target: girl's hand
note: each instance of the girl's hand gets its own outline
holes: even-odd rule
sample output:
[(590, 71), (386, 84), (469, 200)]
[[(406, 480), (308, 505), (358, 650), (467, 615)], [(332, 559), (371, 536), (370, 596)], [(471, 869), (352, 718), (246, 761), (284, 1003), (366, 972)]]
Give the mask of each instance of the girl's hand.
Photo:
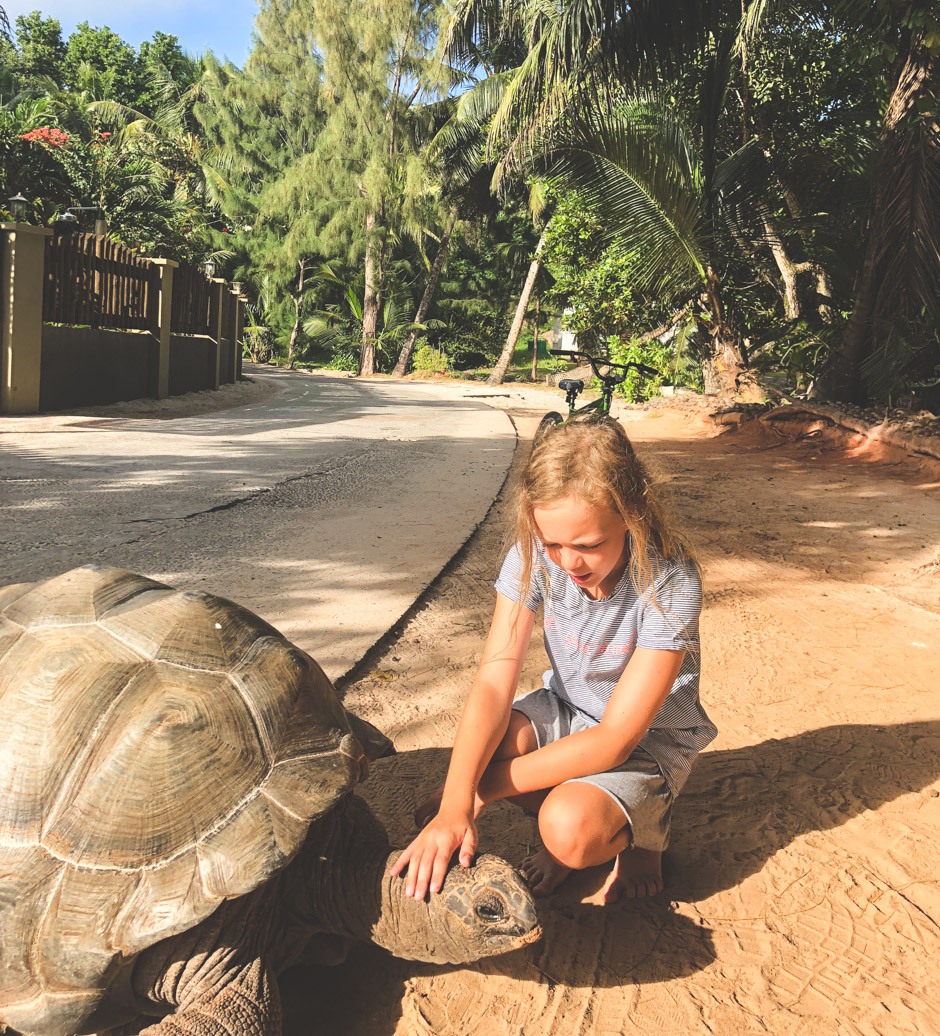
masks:
[(466, 868), (471, 865), (478, 843), (477, 829), (473, 817), (466, 814), (457, 814), (451, 817), (439, 814), (431, 820), (400, 856), (390, 871), (391, 876), (398, 877), (407, 868), (405, 879), (405, 895), (422, 901), (429, 890), (435, 894), (440, 892), (450, 862), (455, 852), (459, 849), (459, 864)]

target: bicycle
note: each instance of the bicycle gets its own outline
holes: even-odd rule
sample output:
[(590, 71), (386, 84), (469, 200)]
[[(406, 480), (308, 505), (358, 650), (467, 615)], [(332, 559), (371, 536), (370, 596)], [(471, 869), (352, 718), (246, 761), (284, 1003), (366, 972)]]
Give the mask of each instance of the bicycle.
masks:
[[(658, 376), (659, 371), (636, 361), (628, 361), (622, 364), (595, 357), (580, 351), (573, 352), (549, 350), (552, 355), (567, 358), (577, 358), (587, 360), (601, 384), (601, 395), (596, 399), (580, 407), (576, 405), (578, 396), (584, 389), (584, 382), (579, 379), (562, 379), (557, 387), (565, 392), (568, 409), (567, 417), (556, 411), (549, 412), (541, 420), (536, 433), (536, 439), (547, 429), (564, 423), (577, 415), (594, 412), (601, 416), (609, 417), (614, 389), (624, 381), (630, 369), (635, 369), (644, 377)], [(606, 368), (605, 373), (600, 368)]]

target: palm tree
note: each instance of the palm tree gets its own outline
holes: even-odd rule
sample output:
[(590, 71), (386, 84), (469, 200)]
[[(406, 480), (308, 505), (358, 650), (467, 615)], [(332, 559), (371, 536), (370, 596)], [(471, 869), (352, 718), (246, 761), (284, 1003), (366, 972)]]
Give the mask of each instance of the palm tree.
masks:
[(95, 206), (107, 215), (110, 234), (132, 247), (142, 245), (149, 251), (163, 247), (176, 235), (174, 227), (187, 222), (188, 211), (174, 195), (169, 173), (152, 145), (145, 116), (110, 99), (109, 79), (85, 64), (77, 69), (78, 88), (65, 92), (48, 79), (37, 84), (45, 93), (45, 111), (68, 136), (68, 144), (56, 147), (37, 142), (60, 167), (60, 181), (53, 200), (64, 205)]
[[(476, 44), (520, 29), (531, 41), (531, 49), (492, 123), (489, 147), (501, 157), (501, 172), (517, 169), (556, 150), (556, 131), (573, 122), (574, 150), (580, 147), (578, 123), (598, 117), (620, 91), (682, 80), (685, 63), (705, 69), (699, 116), (692, 120), (700, 162), (701, 241), (707, 246), (699, 259), (712, 348), (708, 365), (728, 388), (735, 368), (746, 361), (725, 313), (721, 292), (720, 225), (731, 208), (731, 185), (756, 187), (762, 173), (749, 145), (748, 44), (771, 8), (783, 17), (787, 5), (760, 0), (681, 2), (665, 5), (639, 0), (575, 0), (562, 8), (507, 0), (496, 6), (478, 0), (459, 0), (446, 38), (452, 54), (471, 62)], [(834, 351), (817, 387), (821, 396), (861, 400), (865, 378), (884, 387), (906, 362), (899, 350), (912, 331), (930, 339), (926, 367), (936, 361), (936, 344), (928, 326), (938, 312), (936, 285), (940, 274), (940, 133), (936, 119), (940, 11), (921, 0), (885, 0), (876, 4), (839, 0), (814, 6), (819, 17), (835, 15), (849, 32), (852, 24), (883, 33), (884, 54), (897, 54), (879, 142), (866, 245), (856, 279), (852, 314), (843, 342)], [(784, 244), (785, 236), (773, 215), (771, 187), (748, 199), (756, 237), (763, 240), (779, 270), (786, 319), (795, 320), (802, 314), (797, 279), (809, 273), (816, 283), (814, 304), (823, 322), (833, 320), (828, 277), (818, 261), (793, 262)], [(710, 121), (728, 87), (731, 67), (721, 58), (731, 31), (736, 35), (742, 148), (729, 167), (721, 171), (715, 148), (719, 138)], [(601, 174), (602, 155), (588, 145), (581, 158), (567, 160), (566, 182), (591, 190), (580, 174)], [(638, 244), (657, 246), (655, 237), (634, 237)], [(720, 187), (718, 172), (731, 173), (737, 174)], [(629, 179), (631, 166), (611, 155)]]
[[(612, 237), (639, 256), (648, 282), (641, 287), (674, 296), (680, 309), (695, 290), (702, 294), (707, 341), (703, 365), (708, 390), (731, 392), (747, 361), (740, 337), (727, 313), (721, 286), (725, 266), (721, 249), (725, 203), (734, 194), (736, 206), (743, 202), (746, 181), (759, 182), (757, 152), (746, 147), (723, 162), (718, 161), (718, 133), (731, 80), (732, 58), (740, 29), (740, 7), (730, 19), (724, 3), (680, 3), (664, 6), (647, 2), (594, 4), (579, 0), (563, 9), (541, 5), (502, 5), (503, 22), (494, 21), (487, 6), (463, 0), (447, 28), (446, 39), (453, 58), (468, 60), (478, 40), (522, 28), (533, 44), (523, 63), (503, 76), (499, 98), (489, 123), (488, 152), (498, 159), (495, 181), (535, 168), (556, 185), (574, 191), (601, 210)], [(699, 71), (694, 97), (695, 127), (681, 127), (667, 101), (656, 94), (668, 73), (676, 74), (684, 54)], [(494, 377), (497, 384), (511, 355), (512, 331)], [(645, 96), (635, 85), (644, 78), (648, 83)], [(537, 272), (537, 255), (530, 273)]]
[(484, 122), (491, 112), (494, 81), (492, 76), (474, 89), (425, 108), (425, 114), (434, 132), (425, 150), (424, 162), (446, 208), (441, 236), (413, 322), (413, 327), (403, 344), (392, 374), (401, 377), (405, 374), (418, 337), (421, 332), (444, 267), (448, 249), (459, 221), (492, 213), (494, 198), (490, 188), (492, 169), (483, 162)]
[[(541, 266), (541, 259), (550, 220), (544, 222), (540, 235), (532, 256), (509, 330), (502, 351), (487, 380), (487, 385), (501, 385), (506, 375), (520, 335), (532, 292), (535, 286)], [(530, 210), (536, 223), (548, 205), (541, 184), (535, 184), (530, 192)]]
[(392, 374), (397, 377), (403, 377), (406, 373), (416, 342), (421, 331), (442, 272), (450, 240), (456, 226), (460, 207), (458, 201), (451, 204), (433, 261), (430, 267), (426, 284), (413, 319), (413, 326), (403, 343)]
[(649, 89), (645, 94), (612, 98), (609, 107), (580, 104), (556, 132), (544, 162), (548, 176), (555, 184), (574, 191), (601, 214), (610, 238), (635, 257), (638, 290), (675, 300), (678, 311), (694, 296), (701, 296), (699, 318), (706, 335), (701, 359), (707, 393), (733, 393), (747, 362), (741, 335), (725, 305), (723, 285), (732, 239), (727, 223), (764, 188), (762, 154), (751, 141), (719, 162), (717, 140), (731, 75), (734, 35), (729, 32), (714, 40), (700, 59), (701, 75), (696, 86), (695, 125), (685, 126), (668, 99)]
[[(340, 350), (345, 347), (350, 348), (355, 340), (361, 340), (364, 315), (361, 277), (345, 279), (328, 264), (324, 263), (309, 281), (312, 288), (327, 286), (333, 289), (339, 300), (317, 308), (304, 323), (303, 328), (311, 343), (323, 349)], [(385, 292), (382, 308), (377, 317), (374, 337), (376, 352), (384, 354), (386, 346), (401, 340), (403, 336), (428, 329), (423, 325), (419, 328), (405, 319), (400, 312), (395, 296)]]

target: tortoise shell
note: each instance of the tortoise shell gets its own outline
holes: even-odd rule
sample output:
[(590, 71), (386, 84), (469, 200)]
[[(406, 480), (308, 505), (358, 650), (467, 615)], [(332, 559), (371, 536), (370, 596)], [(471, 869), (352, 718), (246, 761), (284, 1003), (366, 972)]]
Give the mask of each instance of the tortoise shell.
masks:
[(252, 613), (229, 601), (203, 593), (183, 592), (125, 570), (84, 566), (48, 581), (0, 588), (0, 982), (0, 1019), (21, 1031), (76, 1032), (106, 994), (110, 975), (130, 956), (205, 919), (222, 900), (249, 892), (284, 865), (301, 847), (311, 822), (331, 808), (356, 781), (360, 751), (331, 683), (313, 660)]

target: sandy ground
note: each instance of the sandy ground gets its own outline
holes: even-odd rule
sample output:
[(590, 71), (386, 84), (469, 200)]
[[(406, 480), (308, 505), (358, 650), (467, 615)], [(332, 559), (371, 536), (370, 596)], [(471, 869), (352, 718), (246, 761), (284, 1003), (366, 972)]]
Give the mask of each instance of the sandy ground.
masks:
[[(363, 945), (340, 968), (295, 970), (283, 980), (287, 1036), (326, 1032), (341, 1036), (483, 1036), (642, 1033), (940, 1034), (935, 978), (940, 954), (940, 659), (940, 469), (857, 456), (811, 432), (795, 443), (750, 427), (718, 436), (702, 418), (659, 411), (631, 421), (628, 427), (643, 455), (660, 474), (673, 510), (694, 542), (706, 569), (703, 699), (722, 732), (700, 761), (675, 810), (673, 842), (666, 859), (667, 893), (655, 900), (598, 906), (601, 869), (577, 875), (543, 906), (544, 940), (526, 951), (466, 968), (442, 968), (399, 961)], [(348, 704), (394, 737), (400, 754), (379, 764), (363, 790), (401, 845), (411, 836), (410, 814), (416, 802), (441, 781), (461, 704), (482, 645), (503, 543), (502, 504), (498, 502), (489, 518), (397, 631), (363, 661), (343, 688)], [(519, 863), (534, 840), (534, 824), (508, 804), (498, 804), (481, 821), (482, 845)], [(523, 690), (537, 685), (545, 661), (539, 644), (530, 653)], [(524, 451), (538, 418), (531, 410), (513, 412)]]

